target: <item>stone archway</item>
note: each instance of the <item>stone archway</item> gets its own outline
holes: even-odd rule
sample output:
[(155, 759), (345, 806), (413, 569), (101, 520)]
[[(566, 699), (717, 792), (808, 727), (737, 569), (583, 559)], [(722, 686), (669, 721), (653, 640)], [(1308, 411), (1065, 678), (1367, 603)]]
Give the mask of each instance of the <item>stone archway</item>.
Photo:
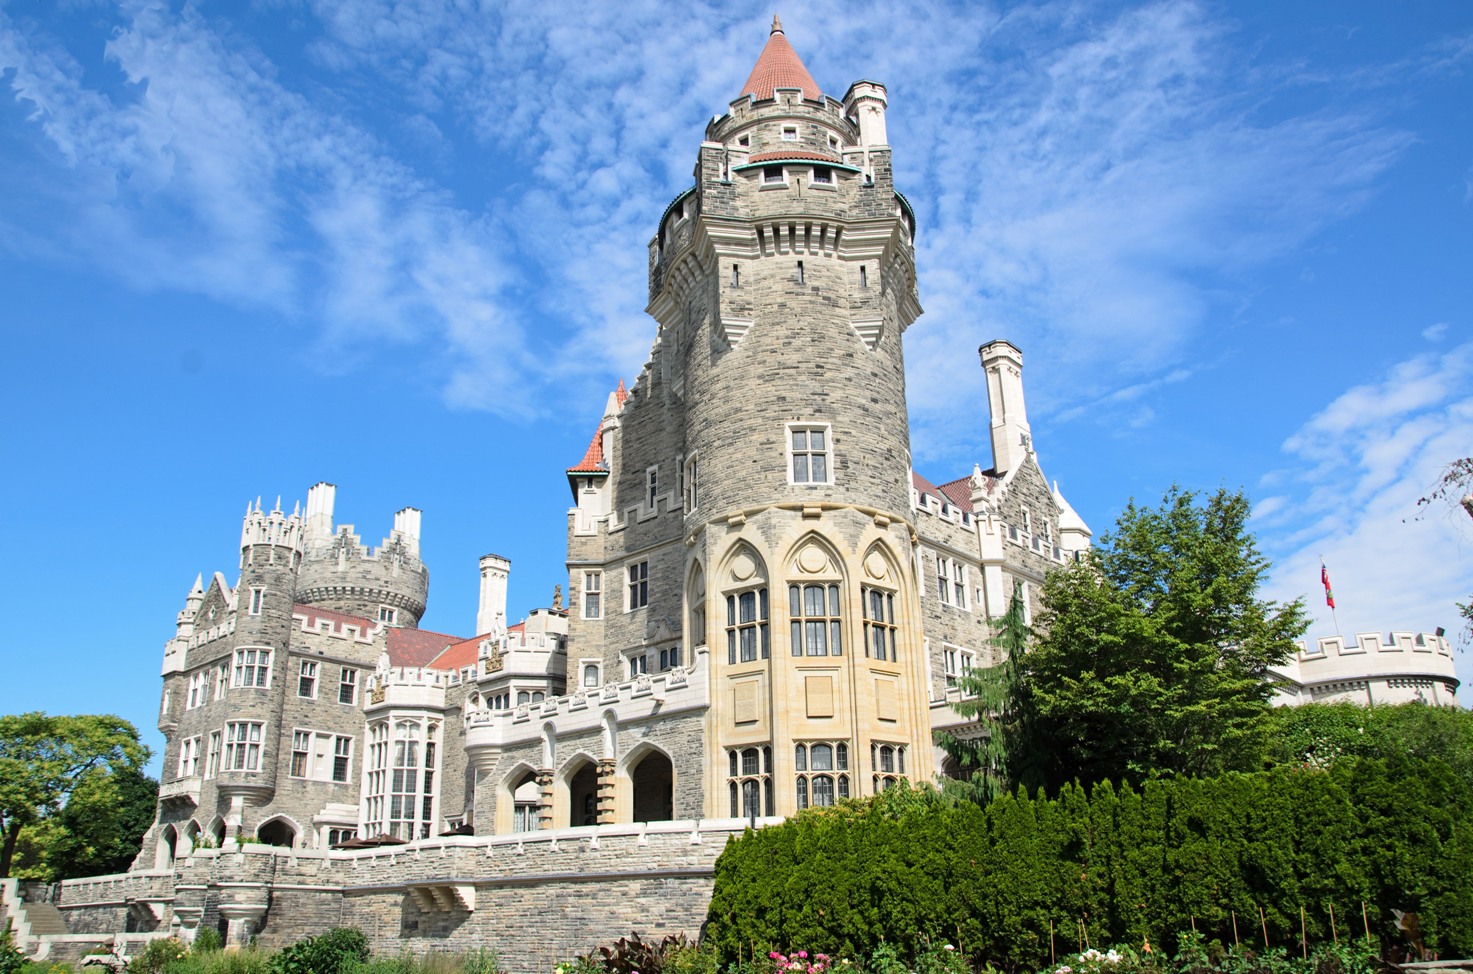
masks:
[(596, 764), (591, 761), (585, 761), (568, 778), (569, 815), (568, 826), (585, 826), (598, 824), (598, 780)]
[(661, 751), (651, 749), (630, 769), (629, 774), (632, 790), (632, 822), (668, 821), (674, 818), (673, 797), (674, 769), (670, 758)]
[(159, 869), (165, 869), (170, 867), (176, 858), (178, 837), (175, 827), (171, 824), (164, 827), (160, 834), (156, 854), (155, 867)]
[(283, 818), (274, 818), (258, 827), (257, 832), (257, 838), (264, 844), (273, 846), (289, 848), (294, 845), (297, 834), (296, 829), (287, 821)]

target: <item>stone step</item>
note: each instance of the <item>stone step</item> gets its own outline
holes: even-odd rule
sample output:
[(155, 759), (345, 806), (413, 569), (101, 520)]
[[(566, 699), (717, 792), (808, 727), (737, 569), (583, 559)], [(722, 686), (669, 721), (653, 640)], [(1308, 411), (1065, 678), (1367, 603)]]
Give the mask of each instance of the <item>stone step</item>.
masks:
[(29, 902), (23, 904), (22, 909), (29, 925), (32, 936), (38, 936), (69, 933), (62, 914), (55, 906), (49, 903), (39, 903)]

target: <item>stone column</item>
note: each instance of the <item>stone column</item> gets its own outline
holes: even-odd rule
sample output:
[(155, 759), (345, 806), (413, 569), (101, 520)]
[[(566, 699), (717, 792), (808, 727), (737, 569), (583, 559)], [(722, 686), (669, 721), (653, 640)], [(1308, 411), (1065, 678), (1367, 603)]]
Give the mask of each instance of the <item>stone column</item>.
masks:
[(597, 760), (597, 824), (611, 824), (615, 823), (616, 803), (616, 760), (612, 758), (605, 758)]
[(554, 770), (550, 768), (537, 769), (536, 780), (540, 790), (538, 812), (538, 829), (552, 829), (553, 813), (553, 790)]
[(173, 925), (177, 926), (177, 936), (184, 944), (192, 944), (196, 938), (204, 911), (203, 907), (195, 906), (181, 906), (175, 905), (173, 909)]

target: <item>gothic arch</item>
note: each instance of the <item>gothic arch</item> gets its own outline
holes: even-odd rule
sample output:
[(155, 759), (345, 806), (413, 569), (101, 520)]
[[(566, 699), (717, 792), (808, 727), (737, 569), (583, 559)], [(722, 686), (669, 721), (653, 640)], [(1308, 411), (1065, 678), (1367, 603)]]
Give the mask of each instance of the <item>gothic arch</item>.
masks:
[(556, 746), (557, 736), (555, 723), (551, 720), (543, 723), (541, 738), (543, 767), (550, 768), (556, 766)]
[(535, 819), (527, 822), (527, 831), (533, 831), (540, 827), (541, 786), (537, 779), (537, 769), (524, 760), (513, 766), (501, 779), (495, 789), (495, 834), (504, 834), (516, 831), (516, 804), (531, 798), (538, 803), (538, 812), (533, 814)]
[(614, 760), (617, 756), (618, 724), (617, 712), (613, 709), (609, 708), (602, 713), (601, 728), (601, 740), (603, 752), (603, 758), (607, 760)]
[(214, 844), (214, 848), (222, 848), (224, 844), (227, 833), (227, 824), (223, 816), (217, 814), (211, 821), (208, 830), (209, 835)]
[(581, 749), (568, 759), (554, 776), (553, 787), (552, 828), (560, 828), (596, 824), (598, 811), (598, 792), (597, 759)]
[(264, 844), (287, 848), (293, 848), (302, 834), (300, 826), (287, 814), (276, 814), (259, 824), (256, 829), (256, 838)]
[(685, 587), (686, 605), (684, 632), (684, 641), (686, 645), (685, 664), (690, 666), (694, 661), (694, 653), (696, 646), (707, 646), (708, 638), (707, 618), (708, 614), (708, 586), (703, 563), (697, 558), (692, 560)]
[(161, 870), (171, 868), (176, 856), (177, 850), (178, 834), (173, 824), (168, 824), (160, 831), (156, 848), (155, 863), (155, 868)]
[(849, 574), (846, 557), (828, 537), (816, 531), (809, 531), (795, 540), (783, 554), (781, 561), (783, 578), (791, 582), (807, 578), (844, 581)]
[(618, 763), (615, 788), (616, 819), (632, 822), (669, 821), (674, 817), (674, 800), (676, 773), (673, 760), (666, 750), (648, 741), (643, 741), (628, 751)]
[(189, 851), (191, 852), (198, 846), (202, 828), (197, 820), (191, 819), (185, 826), (182, 833), (182, 837), (188, 844)]

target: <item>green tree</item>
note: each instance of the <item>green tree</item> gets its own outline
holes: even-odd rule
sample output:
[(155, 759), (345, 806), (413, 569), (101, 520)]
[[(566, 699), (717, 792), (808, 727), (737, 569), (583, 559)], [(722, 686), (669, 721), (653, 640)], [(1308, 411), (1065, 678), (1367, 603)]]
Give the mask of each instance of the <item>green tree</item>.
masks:
[(149, 756), (149, 749), (140, 742), (137, 730), (129, 723), (113, 715), (50, 716), (35, 712), (0, 717), (0, 877), (8, 877), (22, 828), (59, 817), (74, 792), (88, 793), (99, 784), (96, 779), (138, 770)]
[(983, 804), (1010, 791), (1016, 782), (1017, 772), (1010, 764), (1027, 759), (1015, 742), (1020, 716), (1015, 706), (1019, 662), (1027, 650), (1032, 633), (1025, 620), (1020, 587), (1015, 589), (1009, 607), (999, 620), (991, 641), (1001, 660), (993, 666), (973, 669), (959, 676), (960, 699), (953, 704), (953, 710), (974, 723), (965, 735), (942, 731), (937, 733), (937, 741), (967, 777), (959, 780), (949, 779), (944, 782), (945, 794)]
[(1312, 704), (1273, 709), (1265, 754), (1266, 763), (1328, 767), (1340, 760), (1357, 757), (1436, 759), (1443, 762), (1467, 785), (1473, 789), (1473, 713), (1458, 707), (1432, 706), (1420, 703), (1367, 706), (1345, 702)]
[(1017, 747), (1033, 759), (1022, 782), (1056, 787), (1075, 778), (1088, 782), (1111, 778), (1137, 782), (1154, 774), (1208, 775), (1257, 765), (1273, 687), (1267, 668), (1286, 661), (1307, 624), (1301, 601), (1279, 604), (1258, 597), (1269, 565), (1246, 526), (1251, 507), (1243, 493), (1220, 490), (1207, 497), (1173, 486), (1157, 509), (1128, 505), (1111, 533), (1081, 562), (1051, 573), (1045, 583), (1037, 639), (1016, 672)]

